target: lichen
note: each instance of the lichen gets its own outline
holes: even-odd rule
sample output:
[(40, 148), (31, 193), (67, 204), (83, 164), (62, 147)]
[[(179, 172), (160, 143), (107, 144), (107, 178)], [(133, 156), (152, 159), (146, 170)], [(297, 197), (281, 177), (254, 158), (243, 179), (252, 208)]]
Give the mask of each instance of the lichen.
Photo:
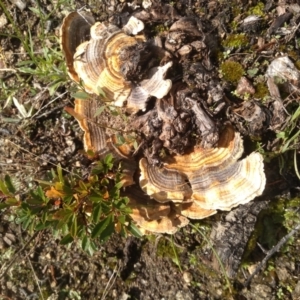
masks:
[(241, 77), (242, 77), (245, 72), (244, 69), (240, 63), (234, 61), (228, 60), (221, 64), (220, 70), (225, 80), (233, 83), (237, 83)]
[(248, 45), (249, 44), (249, 40), (247, 36), (243, 33), (239, 33), (241, 34), (229, 34), (226, 39), (221, 42), (222, 46), (226, 48), (235, 48), (244, 47)]

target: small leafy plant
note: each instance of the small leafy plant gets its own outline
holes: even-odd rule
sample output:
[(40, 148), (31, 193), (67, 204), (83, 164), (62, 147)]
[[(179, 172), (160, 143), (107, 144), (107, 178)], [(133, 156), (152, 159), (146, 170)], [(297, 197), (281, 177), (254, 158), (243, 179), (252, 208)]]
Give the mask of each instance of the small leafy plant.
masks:
[(24, 230), (33, 231), (47, 229), (51, 229), (55, 235), (62, 235), (61, 243), (66, 244), (76, 241), (80, 243), (83, 250), (92, 255), (97, 249), (97, 243), (107, 241), (114, 232), (120, 233), (123, 237), (129, 233), (136, 236), (142, 236), (138, 229), (132, 222), (129, 215), (131, 210), (128, 204), (130, 199), (121, 196), (122, 180), (122, 174), (120, 165), (116, 167), (112, 155), (108, 154), (102, 161), (97, 161), (89, 175), (83, 178), (78, 174), (71, 173), (67, 175), (63, 175), (63, 169), (59, 166), (50, 172), (50, 181), (44, 181), (38, 180), (39, 185), (36, 189), (32, 190), (22, 199), (15, 189), (9, 176), (5, 176), (4, 180), (0, 182), (0, 209), (11, 208), (15, 208), (15, 212), (17, 216), (16, 222), (22, 225)]

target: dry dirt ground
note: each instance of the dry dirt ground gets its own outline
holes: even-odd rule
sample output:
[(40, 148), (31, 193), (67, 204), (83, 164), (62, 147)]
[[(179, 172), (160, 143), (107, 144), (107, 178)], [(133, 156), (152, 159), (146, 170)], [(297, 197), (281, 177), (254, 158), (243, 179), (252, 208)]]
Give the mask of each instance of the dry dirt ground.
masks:
[[(279, 153), (281, 139), (276, 138), (276, 132), (287, 132), (287, 140), (299, 129), (296, 116), (293, 128), (281, 122), (276, 130), (266, 130), (261, 126), (262, 136), (247, 122), (244, 131), (246, 147), (257, 149), (258, 140), (265, 157), (267, 181), (266, 191), (254, 203), (229, 213), (222, 213), (182, 229), (173, 236), (151, 235), (140, 238), (122, 238), (116, 234), (108, 242), (99, 245), (99, 249), (92, 257), (86, 254), (74, 243), (68, 247), (60, 245), (60, 239), (48, 231), (29, 233), (16, 223), (12, 214), (6, 210), (0, 211), (0, 299), (187, 299), (300, 299), (300, 238), (297, 225), (299, 221), (299, 180), (295, 174), (293, 158), (298, 156), (298, 142), (295, 138), (287, 152)], [(76, 121), (63, 111), (63, 107), (73, 105), (72, 91), (74, 87), (68, 79), (63, 66), (63, 61), (57, 38), (63, 17), (69, 12), (87, 6), (100, 21), (120, 15), (127, 5), (142, 5), (142, 1), (86, 1), (0, 0), (0, 178), (9, 173), (17, 187), (25, 195), (36, 180), (44, 177), (46, 172), (59, 163), (67, 170), (84, 167), (87, 163), (80, 153), (82, 146), (82, 133)], [(162, 1), (162, 4), (172, 6), (180, 16), (196, 16), (201, 18), (214, 37), (214, 64), (217, 71), (221, 63), (229, 57), (243, 65), (245, 74), (255, 86), (258, 94), (250, 96), (258, 102), (269, 95), (263, 76), (268, 65), (277, 56), (287, 55), (299, 67), (300, 32), (297, 27), (300, 21), (300, 7), (297, 1), (192, 1), (180, 0), (176, 1)], [(295, 228), (294, 235), (268, 259), (261, 271), (245, 286), (247, 280), (267, 254), (280, 240)], [(280, 92), (289, 115), (298, 108), (299, 96), (296, 89), (292, 96), (284, 90)], [(233, 94), (238, 82), (225, 82), (220, 72), (220, 78), (228, 101), (243, 103)], [(236, 41), (229, 45), (221, 42), (232, 33), (237, 34), (246, 33), (247, 43)], [(260, 16), (260, 21), (243, 27), (241, 22), (249, 15)], [(169, 15), (165, 15), (155, 30), (162, 31), (168, 27)], [(214, 239), (214, 232), (221, 226), (229, 233), (218, 240)], [(213, 246), (221, 256), (226, 270), (219, 268)], [(37, 67), (34, 62), (26, 64), (30, 57), (27, 52), (31, 50), (41, 67)], [(23, 35), (31, 38), (26, 50), (20, 39)], [(232, 122), (239, 127), (241, 114), (236, 114)], [(44, 54), (47, 48), (56, 51)], [(159, 5), (159, 1), (143, 1), (153, 3)], [(60, 84), (57, 88), (53, 87), (56, 81)], [(269, 103), (269, 109), (273, 102), (263, 99)]]

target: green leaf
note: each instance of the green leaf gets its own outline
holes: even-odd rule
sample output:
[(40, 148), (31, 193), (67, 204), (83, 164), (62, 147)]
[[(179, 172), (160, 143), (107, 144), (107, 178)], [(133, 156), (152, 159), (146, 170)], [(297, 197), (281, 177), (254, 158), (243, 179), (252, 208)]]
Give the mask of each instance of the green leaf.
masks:
[(78, 183), (79, 184), (79, 188), (83, 191), (87, 191), (87, 187), (84, 182), (80, 180)]
[(93, 238), (95, 238), (101, 235), (101, 234), (105, 229), (105, 228), (109, 226), (109, 224), (113, 223), (112, 215), (111, 214), (97, 224), (92, 231), (91, 236)]
[(91, 173), (94, 175), (97, 174), (103, 173), (104, 169), (103, 163), (99, 161), (95, 167), (93, 168)]
[(108, 224), (101, 233), (100, 238), (100, 240), (104, 242), (105, 241), (107, 241), (114, 232), (115, 224), (114, 224), (112, 219), (110, 223), (108, 223)]
[(143, 236), (143, 235), (136, 225), (132, 222), (131, 221), (128, 227), (129, 232), (134, 236), (140, 238)]
[(58, 178), (60, 183), (64, 183), (64, 177), (63, 179), (62, 169), (60, 164), (57, 165), (57, 170)]
[(103, 200), (103, 197), (95, 193), (93, 193), (93, 194), (89, 196), (89, 200), (90, 200), (95, 203), (98, 203)]
[(40, 198), (40, 200), (41, 198), (43, 202), (47, 204), (49, 200), (48, 197), (47, 199), (42, 188), (40, 187), (42, 186), (38, 186), (36, 190), (37, 193)]
[(1, 181), (0, 179), (0, 191), (5, 195), (10, 195), (9, 191), (4, 182), (5, 181)]
[(125, 140), (124, 136), (123, 136), (119, 134), (116, 135), (117, 141), (117, 146), (123, 146), (121, 145), (125, 144), (126, 140)]
[(77, 222), (77, 215), (73, 215), (71, 223), (70, 233), (73, 238), (75, 238), (77, 235), (77, 229), (78, 231)]
[(34, 61), (30, 60), (23, 60), (25, 61), (21, 61), (16, 64), (18, 67), (21, 66), (34, 64)]
[(73, 242), (74, 239), (73, 238), (70, 234), (67, 234), (60, 242), (60, 244), (65, 245), (70, 243)]
[(104, 98), (106, 97), (106, 95), (102, 88), (98, 86), (97, 87), (98, 95)]
[(25, 231), (27, 229), (32, 222), (33, 221), (33, 217), (28, 217), (24, 218), (24, 219), (22, 223), (22, 227)]
[(85, 235), (82, 240), (81, 245), (82, 249), (87, 252), (89, 247), (90, 247), (90, 238), (86, 235)]
[(251, 77), (253, 77), (258, 73), (259, 69), (258, 68), (255, 68), (247, 70), (248, 75)]
[(43, 198), (40, 197), (39, 192), (39, 188), (42, 188), (39, 186), (36, 190), (32, 191), (29, 192), (29, 193), (31, 197), (28, 197), (26, 201), (28, 204), (35, 205), (40, 205), (44, 204), (44, 202)]
[(133, 142), (133, 146), (135, 150), (138, 149), (138, 145), (139, 146), (136, 140)]
[(108, 186), (109, 184), (109, 180), (107, 178), (103, 178), (101, 181), (101, 185), (104, 186)]
[(107, 165), (111, 165), (113, 162), (113, 155), (110, 153), (106, 155), (104, 159), (104, 163)]
[(121, 182), (116, 183), (114, 187), (116, 188), (114, 189), (120, 190), (122, 188), (123, 184), (123, 182), (119, 181)]
[(118, 217), (118, 219), (121, 224), (125, 224), (126, 220), (126, 216), (122, 215)]
[(36, 225), (35, 230), (39, 231), (42, 230), (43, 230), (52, 226), (53, 224), (53, 222), (50, 222), (48, 221), (44, 223), (41, 222)]
[(80, 90), (76, 92), (71, 94), (72, 97), (77, 99), (86, 100), (90, 97), (90, 95), (84, 91), (80, 91)]
[(94, 223), (98, 223), (102, 212), (102, 207), (101, 203), (99, 204), (97, 204), (93, 206), (92, 216)]
[(90, 244), (87, 250), (89, 250), (86, 252), (88, 252), (91, 257), (94, 253), (95, 252), (97, 251), (97, 248), (95, 244), (92, 240), (90, 240)]
[(0, 210), (1, 210), (5, 208), (9, 207), (9, 205), (5, 203), (0, 203)]
[(300, 105), (295, 112), (294, 111), (293, 115), (291, 119), (291, 122), (295, 121), (300, 115)]
[(11, 194), (14, 194), (16, 191), (15, 187), (14, 187), (10, 177), (9, 175), (5, 175), (4, 182), (5, 180), (5, 184)]
[(19, 204), (19, 201), (15, 198), (9, 197), (11, 198), (7, 198), (5, 201), (6, 204), (10, 206), (14, 206)]
[(84, 251), (88, 253), (88, 254), (92, 256), (96, 250), (96, 247), (93, 241), (86, 235), (85, 235), (82, 240), (81, 246)]
[(285, 139), (287, 137), (285, 132), (283, 131), (279, 132), (276, 134), (277, 139), (278, 138)]
[(38, 16), (42, 15), (41, 14), (41, 12), (37, 9), (33, 7), (29, 7), (30, 10)]
[(100, 115), (104, 110), (106, 107), (104, 104), (103, 106), (101, 106), (98, 108), (97, 109), (94, 115), (94, 117), (96, 117)]

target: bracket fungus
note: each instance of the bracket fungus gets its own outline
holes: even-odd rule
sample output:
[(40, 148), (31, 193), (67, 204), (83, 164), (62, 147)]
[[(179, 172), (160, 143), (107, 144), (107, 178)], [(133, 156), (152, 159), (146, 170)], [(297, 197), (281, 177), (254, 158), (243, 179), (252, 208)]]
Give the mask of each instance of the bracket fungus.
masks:
[[(61, 30), (61, 45), (65, 55), (69, 76), (76, 82), (81, 83), (86, 92), (91, 93), (88, 100), (75, 99), (74, 115), (84, 132), (84, 150), (93, 150), (101, 157), (110, 152), (118, 161), (123, 160), (123, 195), (129, 197), (130, 214), (135, 223), (145, 231), (174, 234), (180, 227), (187, 225), (190, 219), (200, 219), (208, 217), (220, 210), (230, 210), (238, 205), (247, 203), (262, 194), (266, 182), (262, 156), (258, 153), (253, 153), (242, 159), (244, 150), (242, 137), (228, 124), (220, 135), (218, 125), (207, 111), (203, 100), (205, 96), (202, 81), (211, 74), (207, 70), (210, 66), (208, 56), (209, 50), (204, 43), (204, 36), (200, 22), (191, 18), (184, 18), (174, 23), (167, 36), (164, 46), (154, 46), (141, 32), (144, 28), (144, 23), (135, 17), (131, 17), (126, 25), (121, 29), (114, 25), (96, 22), (90, 13), (84, 12), (74, 12), (65, 17)], [(131, 128), (139, 131), (144, 140), (139, 147), (144, 143), (147, 151), (134, 156), (132, 144), (119, 145), (117, 136), (109, 133), (101, 124), (100, 116), (95, 116), (100, 101), (97, 97), (101, 91), (105, 94), (102, 101), (108, 101), (117, 106), (126, 106), (127, 112), (134, 113), (145, 110), (149, 99), (154, 96), (156, 100), (146, 113), (132, 117), (130, 124)], [(208, 60), (194, 70), (204, 70), (198, 84), (198, 93), (191, 91), (188, 83), (189, 76), (182, 77), (185, 82), (178, 82), (172, 86), (172, 81), (165, 78), (176, 57), (190, 55), (194, 50)], [(223, 96), (218, 84), (211, 80), (208, 85), (212, 87), (210, 93), (212, 101), (217, 104)], [(158, 63), (149, 58), (155, 47), (168, 54)], [(163, 146), (166, 150), (163, 158), (159, 153)], [(190, 45), (184, 45), (185, 38)]]
[(65, 18), (61, 28), (61, 45), (66, 57), (68, 71), (71, 78), (78, 83), (82, 80), (84, 89), (87, 93), (99, 95), (100, 93), (104, 94), (103, 100), (114, 103), (112, 104), (122, 107), (126, 102), (129, 112), (135, 112), (145, 109), (148, 100), (151, 96), (158, 97), (163, 97), (170, 91), (172, 84), (171, 80), (164, 78), (167, 71), (172, 65), (171, 61), (162, 66), (154, 67), (146, 71), (141, 81), (137, 84), (134, 82), (142, 75), (140, 71), (142, 62), (146, 59), (147, 52), (144, 34), (137, 34), (145, 28), (143, 22), (132, 16), (126, 25), (121, 29), (114, 25), (110, 24), (106, 25), (99, 22), (94, 23), (93, 17), (86, 12), (84, 14), (77, 12), (73, 12)]
[[(239, 133), (235, 132), (231, 126), (227, 126), (222, 134), (217, 147), (208, 149), (199, 147), (195, 147), (191, 153), (183, 155), (179, 155), (169, 156), (164, 159), (164, 166), (160, 168), (156, 167), (151, 167), (145, 163), (145, 159), (141, 159), (140, 166), (141, 173), (140, 180), (140, 186), (149, 195), (159, 202), (169, 201), (178, 202), (178, 197), (181, 200), (189, 200), (194, 204), (185, 205), (185, 209), (190, 210), (184, 214), (198, 219), (202, 218), (202, 212), (205, 216), (212, 214), (217, 210), (230, 210), (238, 205), (247, 203), (252, 200), (257, 196), (261, 195), (264, 189), (266, 180), (264, 172), (263, 157), (258, 153), (253, 153), (241, 160), (239, 160), (244, 152), (243, 143)], [(196, 209), (199, 208), (199, 216), (196, 216)], [(188, 195), (191, 190), (193, 195)], [(211, 212), (204, 212), (208, 210)]]
[(185, 226), (189, 223), (188, 219), (179, 213), (178, 213), (167, 203), (159, 203), (153, 200), (139, 189), (135, 186), (127, 188), (123, 195), (127, 196), (130, 200), (129, 205), (132, 211), (130, 215), (137, 225), (145, 231), (159, 233), (166, 233), (171, 234), (175, 233), (178, 229)]

